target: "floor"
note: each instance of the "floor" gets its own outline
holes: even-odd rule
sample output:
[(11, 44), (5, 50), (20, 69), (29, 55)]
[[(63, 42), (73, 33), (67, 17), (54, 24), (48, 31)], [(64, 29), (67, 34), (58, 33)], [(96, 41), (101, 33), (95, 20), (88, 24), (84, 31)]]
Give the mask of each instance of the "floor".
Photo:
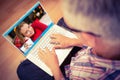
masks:
[(5, 38), (3, 38), (2, 34), (11, 26), (23, 15), (24, 15), (26, 11), (30, 9), (37, 1), (40, 1), (42, 5), (43, 5), (45, 9), (48, 13), (48, 14), (54, 23), (58, 23), (57, 22), (62, 16), (62, 14), (60, 8), (60, 4), (59, 0), (3, 0), (5, 1), (0, 0), (0, 17), (1, 15), (0, 20), (0, 41), (1, 39), (0, 44), (0, 80), (19, 80), (16, 73), (17, 66), (19, 65), (21, 61), (25, 59), (21, 53), (20, 55), (20, 52), (13, 47)]

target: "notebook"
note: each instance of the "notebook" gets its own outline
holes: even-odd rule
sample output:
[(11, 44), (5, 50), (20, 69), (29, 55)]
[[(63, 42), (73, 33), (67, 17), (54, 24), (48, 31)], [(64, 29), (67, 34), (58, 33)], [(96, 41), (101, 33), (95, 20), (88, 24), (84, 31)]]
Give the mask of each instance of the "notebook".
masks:
[[(52, 76), (53, 75), (49, 68), (43, 63), (45, 62), (42, 62), (38, 56), (38, 50), (39, 48), (43, 49), (47, 47), (48, 47), (49, 51), (50, 50), (55, 46), (52, 44), (50, 44), (50, 35), (56, 33), (58, 33), (71, 38), (77, 38), (73, 33), (69, 31), (64, 28), (57, 25), (53, 23), (47, 13), (43, 7), (40, 3), (41, 2), (37, 2), (37, 3), (33, 5), (33, 7), (28, 10), (20, 19), (7, 30), (4, 32), (3, 37), (7, 39), (6, 40), (10, 42), (16, 49), (20, 50), (20, 51), (23, 55), (24, 56), (32, 62), (43, 70), (47, 73)], [(47, 25), (47, 27), (38, 38), (34, 41), (30, 38), (25, 37), (27, 38), (27, 41), (19, 48), (17, 48), (14, 44), (14, 39), (16, 36), (15, 32), (14, 31), (14, 30), (20, 23), (24, 21), (25, 22), (29, 24), (33, 22), (36, 18), (40, 20), (39, 21)], [(72, 49), (72, 46), (71, 48), (61, 49), (55, 49), (55, 51), (57, 55), (59, 61), (59, 65), (61, 65)], [(27, 49), (25, 46), (27, 43)]]

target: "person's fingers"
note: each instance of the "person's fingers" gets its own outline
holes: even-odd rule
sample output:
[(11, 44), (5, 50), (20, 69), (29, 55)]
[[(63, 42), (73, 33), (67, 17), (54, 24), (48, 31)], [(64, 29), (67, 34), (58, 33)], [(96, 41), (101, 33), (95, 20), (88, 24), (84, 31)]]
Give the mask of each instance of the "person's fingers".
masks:
[(54, 46), (54, 48), (58, 49), (56, 48), (62, 48), (61, 43), (57, 40), (51, 40), (50, 43), (51, 44), (55, 45)]
[(51, 39), (50, 44), (56, 45), (60, 45), (60, 42), (57, 40), (52, 40)]
[(56, 49), (60, 49), (64, 47), (60, 45), (59, 45), (55, 45), (54, 48)]
[(39, 54), (38, 54), (40, 59), (44, 61), (45, 57), (48, 52), (48, 48), (46, 51), (46, 49), (42, 50), (44, 49), (39, 49)]
[(52, 49), (51, 53), (54, 54), (55, 54), (55, 48), (52, 48)]
[(40, 48), (39, 48), (38, 52), (40, 53), (38, 54), (44, 55), (45, 53), (45, 51)]
[(53, 34), (49, 37), (52, 39), (56, 39), (64, 35), (60, 34)]
[(43, 56), (40, 52), (38, 55), (41, 60), (43, 60), (44, 54)]
[(46, 46), (45, 51), (46, 53), (50, 53), (50, 51)]
[(56, 34), (58, 33), (50, 35), (55, 37), (61, 34)]
[(51, 35), (50, 36), (51, 39), (56, 39), (57, 35), (56, 37), (56, 34), (53, 34)]
[(38, 55), (41, 60), (43, 60), (44, 56), (42, 52), (42, 50), (41, 52), (39, 48), (39, 52)]
[(55, 54), (55, 47), (54, 49), (53, 47), (51, 52), (47, 47), (45, 49), (46, 53)]

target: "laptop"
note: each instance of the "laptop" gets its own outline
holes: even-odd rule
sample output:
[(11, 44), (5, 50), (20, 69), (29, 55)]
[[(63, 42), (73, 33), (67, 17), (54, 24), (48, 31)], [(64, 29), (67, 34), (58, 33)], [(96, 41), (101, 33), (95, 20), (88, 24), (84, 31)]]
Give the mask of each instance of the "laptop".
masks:
[[(73, 38), (77, 38), (73, 33), (64, 28), (57, 25), (53, 23), (47, 13), (43, 7), (40, 3), (39, 0), (37, 3), (33, 5), (33, 7), (28, 10), (19, 20), (12, 25), (9, 29), (4, 32), (3, 37), (12, 44), (15, 48), (19, 50), (23, 55), (24, 56), (36, 65), (47, 73), (52, 76), (53, 75), (49, 68), (43, 63), (45, 62), (42, 62), (38, 56), (38, 50), (39, 48), (43, 49), (47, 47), (48, 47), (49, 51), (50, 50), (54, 47), (54, 45), (49, 43), (50, 39), (50, 35), (56, 33), (61, 34), (68, 37)], [(38, 38), (34, 41), (33, 42), (31, 38), (28, 38), (26, 42), (19, 48), (18, 48), (14, 45), (14, 41), (13, 43), (15, 36), (16, 38), (16, 35), (14, 31), (14, 30), (20, 23), (24, 21), (25, 22), (29, 24), (33, 22), (36, 18), (39, 19), (40, 23), (41, 22), (48, 26), (47, 27)], [(59, 65), (61, 65), (72, 49), (72, 46), (71, 48), (61, 49), (55, 49), (55, 51), (57, 55), (59, 61)], [(28, 44), (28, 46), (26, 49), (25, 44)]]

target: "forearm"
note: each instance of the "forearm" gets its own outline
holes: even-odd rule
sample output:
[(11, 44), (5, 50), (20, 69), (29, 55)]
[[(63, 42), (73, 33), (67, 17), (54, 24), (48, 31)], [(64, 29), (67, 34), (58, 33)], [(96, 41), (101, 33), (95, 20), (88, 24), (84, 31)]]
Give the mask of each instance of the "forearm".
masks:
[(56, 66), (56, 67), (53, 68), (55, 69), (51, 69), (52, 72), (55, 80), (64, 80), (63, 74), (62, 73), (59, 67), (60, 66)]
[(81, 33), (79, 32), (73, 32), (77, 37), (78, 38), (71, 39), (71, 43), (72, 41), (71, 45), (74, 46), (82, 47), (85, 43), (86, 42), (84, 38), (83, 38)]
[(81, 40), (77, 39), (76, 40), (75, 38), (71, 40), (71, 46), (75, 46), (82, 47), (83, 44), (82, 44)]

